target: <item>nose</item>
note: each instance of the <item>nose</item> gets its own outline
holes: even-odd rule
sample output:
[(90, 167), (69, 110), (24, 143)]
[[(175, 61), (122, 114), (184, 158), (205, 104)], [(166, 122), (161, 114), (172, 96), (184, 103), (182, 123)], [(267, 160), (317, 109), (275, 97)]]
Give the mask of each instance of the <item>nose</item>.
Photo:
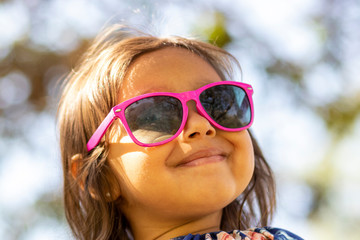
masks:
[(184, 139), (184, 140), (189, 141), (206, 137), (214, 137), (216, 134), (216, 129), (210, 124), (208, 120), (197, 112), (196, 108), (194, 103), (190, 101), (190, 102), (187, 103), (188, 107), (188, 117), (182, 134)]

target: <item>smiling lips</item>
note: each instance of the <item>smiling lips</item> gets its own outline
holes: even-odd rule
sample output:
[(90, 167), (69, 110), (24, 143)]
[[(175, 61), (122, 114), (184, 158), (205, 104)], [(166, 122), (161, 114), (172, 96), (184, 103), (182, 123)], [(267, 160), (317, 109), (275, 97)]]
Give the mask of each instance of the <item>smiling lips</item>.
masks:
[(227, 158), (227, 154), (220, 150), (218, 149), (213, 148), (209, 149), (201, 150), (190, 155), (182, 160), (177, 166), (178, 167), (186, 167), (197, 166), (210, 163), (219, 162), (224, 160)]

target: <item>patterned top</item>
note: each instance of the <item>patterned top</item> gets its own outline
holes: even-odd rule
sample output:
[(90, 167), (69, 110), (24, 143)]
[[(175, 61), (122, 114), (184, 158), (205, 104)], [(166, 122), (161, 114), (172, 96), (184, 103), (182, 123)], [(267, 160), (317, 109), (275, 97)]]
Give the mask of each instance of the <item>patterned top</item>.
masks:
[(225, 231), (208, 233), (202, 235), (198, 234), (196, 235), (188, 234), (188, 235), (175, 238), (172, 240), (304, 240), (304, 239), (284, 229), (268, 227), (262, 228), (254, 228), (242, 231), (238, 230), (235, 230), (231, 232), (223, 232)]

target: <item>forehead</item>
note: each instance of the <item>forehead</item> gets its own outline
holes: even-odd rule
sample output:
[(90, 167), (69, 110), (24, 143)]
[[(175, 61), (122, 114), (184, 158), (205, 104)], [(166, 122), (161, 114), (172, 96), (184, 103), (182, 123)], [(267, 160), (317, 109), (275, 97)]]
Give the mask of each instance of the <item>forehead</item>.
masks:
[(212, 82), (222, 81), (221, 79), (213, 67), (204, 59), (188, 50), (177, 47), (168, 47), (141, 55), (132, 62), (128, 69), (123, 81), (120, 91), (120, 102), (136, 96), (150, 92), (181, 92), (193, 90)]

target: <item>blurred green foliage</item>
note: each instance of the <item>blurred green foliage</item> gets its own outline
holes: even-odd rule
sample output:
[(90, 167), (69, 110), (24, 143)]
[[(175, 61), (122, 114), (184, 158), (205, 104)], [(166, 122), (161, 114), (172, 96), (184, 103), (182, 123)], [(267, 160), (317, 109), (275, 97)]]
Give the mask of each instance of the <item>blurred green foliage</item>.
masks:
[(225, 13), (219, 11), (215, 11), (211, 14), (214, 22), (211, 24), (205, 24), (198, 29), (205, 37), (209, 43), (211, 43), (219, 47), (223, 48), (230, 43), (231, 43), (232, 39), (229, 33), (228, 32), (226, 24), (226, 18)]
[(360, 92), (354, 95), (343, 96), (335, 101), (325, 105), (318, 107), (316, 110), (325, 122), (329, 130), (334, 133), (336, 138), (342, 138), (351, 133), (353, 130), (354, 125), (360, 114)]

